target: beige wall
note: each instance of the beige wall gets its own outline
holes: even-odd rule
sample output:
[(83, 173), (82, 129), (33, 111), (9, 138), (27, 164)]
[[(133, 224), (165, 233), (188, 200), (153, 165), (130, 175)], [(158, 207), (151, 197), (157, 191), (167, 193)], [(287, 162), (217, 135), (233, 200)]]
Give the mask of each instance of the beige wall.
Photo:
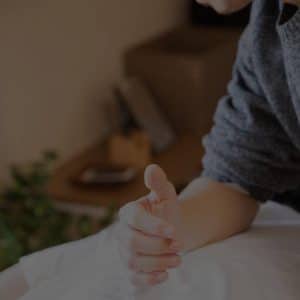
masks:
[(167, 29), (184, 21), (186, 13), (186, 0), (106, 0), (9, 0), (0, 0), (0, 146), (0, 177), (4, 178), (5, 166), (11, 161), (25, 161), (37, 157), (41, 149), (56, 148), (64, 158), (68, 157), (100, 137), (105, 127), (101, 113), (101, 102), (109, 97), (111, 84), (119, 77), (121, 72), (120, 55), (126, 47), (158, 32)]

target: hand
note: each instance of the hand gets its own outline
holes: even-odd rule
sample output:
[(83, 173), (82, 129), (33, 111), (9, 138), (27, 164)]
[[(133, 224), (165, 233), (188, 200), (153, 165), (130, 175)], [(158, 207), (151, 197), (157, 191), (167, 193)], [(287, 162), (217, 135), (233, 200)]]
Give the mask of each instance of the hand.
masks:
[(150, 165), (145, 172), (145, 183), (151, 192), (150, 194), (134, 202), (129, 203), (121, 209), (119, 214), (120, 218), (117, 233), (121, 256), (126, 265), (131, 271), (132, 276), (131, 280), (134, 285), (138, 287), (144, 287), (161, 283), (167, 279), (168, 275), (168, 269), (177, 267), (182, 263), (178, 254), (183, 246), (181, 242), (178, 230), (180, 221), (179, 210), (179, 206), (175, 189), (173, 185), (168, 181), (166, 176), (162, 170), (156, 165)]

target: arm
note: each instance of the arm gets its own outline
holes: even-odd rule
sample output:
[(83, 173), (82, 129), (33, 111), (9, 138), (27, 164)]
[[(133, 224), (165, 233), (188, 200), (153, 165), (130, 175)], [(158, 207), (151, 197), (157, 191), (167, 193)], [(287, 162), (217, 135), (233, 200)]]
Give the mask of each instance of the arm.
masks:
[[(296, 160), (299, 156), (299, 150), (293, 145), (274, 114), (261, 88), (255, 72), (255, 67), (251, 55), (253, 43), (252, 33), (246, 30), (240, 42), (238, 55), (234, 70), (233, 78), (228, 88), (228, 95), (224, 97), (220, 103), (215, 116), (215, 125), (211, 132), (204, 140), (206, 154), (203, 161), (204, 169), (203, 175), (215, 180), (200, 190), (197, 182), (188, 187), (181, 197), (187, 200), (182, 203), (183, 217), (187, 225), (184, 231), (193, 233), (192, 227), (198, 228), (197, 232), (204, 236), (202, 241), (191, 236), (188, 245), (193, 248), (205, 243), (225, 238), (246, 228), (251, 222), (256, 213), (258, 205), (254, 200), (265, 201), (272, 198), (274, 194), (279, 194), (288, 190), (294, 185), (298, 184), (297, 178), (299, 171)], [(295, 13), (287, 22), (279, 26), (279, 31), (281, 35), (287, 70), (295, 105), (297, 107), (300, 97), (300, 10), (294, 9)], [(249, 192), (249, 196), (232, 190), (220, 183), (236, 183)], [(201, 215), (200, 221), (195, 215), (195, 211)], [(207, 223), (200, 224), (202, 220)], [(213, 210), (213, 215), (209, 212)], [(291, 1), (295, 3), (300, 1)]]
[[(241, 39), (238, 55), (234, 69), (233, 78), (228, 88), (228, 95), (221, 100), (215, 115), (215, 124), (211, 132), (204, 140), (206, 152), (203, 162), (204, 170), (202, 176), (210, 178), (210, 182), (202, 185), (201, 179), (194, 181), (179, 197), (180, 201), (174, 201), (174, 187), (162, 176), (158, 176), (164, 183), (157, 184), (159, 180), (152, 180), (152, 184), (146, 184), (150, 191), (155, 194), (157, 199), (165, 200), (165, 207), (160, 215), (147, 214), (145, 197), (136, 202), (131, 203), (121, 210), (120, 219), (120, 248), (125, 257), (127, 266), (133, 271), (133, 282), (140, 284), (157, 284), (167, 279), (167, 269), (180, 265), (180, 259), (177, 255), (182, 249), (180, 245), (180, 239), (167, 224), (172, 224), (184, 244), (184, 250), (188, 251), (226, 238), (248, 228), (256, 214), (258, 207), (257, 201), (267, 201), (275, 194), (283, 192), (295, 185), (300, 172), (293, 158), (299, 157), (299, 150), (295, 148), (286, 132), (279, 122), (262, 89), (255, 73), (256, 69), (251, 56), (254, 42), (253, 33), (247, 29)], [(249, 193), (248, 195), (229, 187), (230, 182), (238, 185)], [(180, 222), (176, 222), (174, 210), (178, 210)], [(154, 272), (160, 276), (154, 276)]]
[(236, 188), (231, 187), (227, 185), (203, 178), (200, 178), (193, 181), (182, 193), (179, 197), (180, 202), (181, 224), (179, 230), (184, 238), (184, 246), (186, 251), (192, 250), (217, 241), (223, 240), (233, 235), (246, 230), (251, 224), (258, 210), (259, 205), (256, 200), (252, 198), (246, 193)]
[(24, 277), (21, 269), (19, 265), (17, 265), (1, 273), (0, 274), (0, 299), (11, 300), (17, 300), (21, 298), (27, 291), (29, 289), (26, 281)]
[[(281, 194), (294, 189), (299, 185), (300, 163), (299, 148), (291, 138), (292, 134), (297, 134), (297, 132), (286, 128), (280, 118), (286, 111), (278, 111), (277, 107), (271, 100), (272, 94), (260, 84), (261, 73), (257, 65), (261, 63), (262, 56), (252, 56), (253, 52), (262, 50), (256, 48), (258, 39), (257, 32), (247, 29), (241, 39), (237, 59), (234, 67), (233, 78), (228, 87), (228, 93), (219, 103), (214, 119), (215, 123), (209, 135), (205, 136), (204, 143), (206, 153), (203, 161), (204, 171), (202, 175), (219, 182), (230, 183), (235, 183), (248, 191), (252, 198), (262, 202), (272, 199), (274, 195)], [(300, 101), (296, 96), (292, 103), (296, 110)], [(290, 20), (295, 22), (300, 16), (299, 12)], [(286, 109), (294, 109), (290, 103)], [(280, 95), (280, 90), (274, 88), (274, 93), (278, 92)], [(299, 88), (300, 82), (293, 88)], [(252, 18), (252, 22), (258, 21)], [(279, 55), (277, 51), (273, 55)], [(299, 80), (300, 76), (294, 76)], [(300, 68), (296, 69), (298, 73)], [(295, 35), (299, 34), (295, 31)]]
[[(237, 61), (235, 66), (233, 79), (229, 86), (228, 94), (221, 102), (215, 117), (216, 124), (211, 133), (205, 140), (206, 152), (204, 160), (204, 175), (214, 178), (216, 182), (211, 182), (199, 188), (201, 179), (195, 180), (180, 197), (185, 200), (182, 204), (183, 218), (186, 229), (184, 229), (185, 235), (190, 232), (187, 248), (194, 248), (210, 242), (225, 238), (246, 228), (251, 222), (256, 213), (258, 205), (254, 198), (263, 201), (290, 188), (291, 179), (296, 177), (298, 171), (289, 168), (288, 163), (290, 157), (298, 157), (298, 150), (294, 147), (274, 116), (255, 75), (255, 68), (251, 59), (251, 37), (247, 30), (241, 40)], [(297, 107), (300, 97), (300, 8), (285, 5), (284, 10), (287, 18), (286, 22), (279, 26), (279, 32), (281, 37), (292, 97)], [(251, 196), (246, 195), (221, 184), (216, 181), (237, 183), (249, 192)], [(283, 1), (300, 7), (300, 0)], [(279, 150), (286, 153), (285, 157), (278, 155)], [(202, 236), (202, 240), (196, 238), (198, 233)], [(196, 234), (193, 228), (197, 228)]]
[(160, 168), (154, 165), (147, 168), (145, 174), (145, 184), (150, 189), (150, 194), (134, 202), (128, 204), (120, 210), (120, 220), (118, 224), (116, 233), (119, 241), (120, 253), (127, 267), (132, 273), (132, 282), (139, 287), (156, 284), (166, 280), (168, 275), (167, 270), (178, 266), (181, 262), (178, 252), (185, 251), (185, 252), (222, 240), (247, 229), (255, 216), (258, 208), (257, 202), (241, 189), (203, 178), (195, 179), (178, 197), (173, 185)]

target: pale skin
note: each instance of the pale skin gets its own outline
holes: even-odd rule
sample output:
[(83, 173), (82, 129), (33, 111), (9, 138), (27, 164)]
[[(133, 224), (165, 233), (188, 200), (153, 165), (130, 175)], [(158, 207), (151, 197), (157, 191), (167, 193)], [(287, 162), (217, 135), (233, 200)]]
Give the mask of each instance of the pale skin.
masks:
[(161, 283), (167, 279), (169, 269), (178, 267), (182, 262), (178, 253), (182, 251), (187, 252), (204, 246), (211, 243), (223, 240), (233, 235), (244, 231), (248, 229), (258, 210), (258, 202), (242, 191), (223, 184), (201, 178), (194, 180), (180, 195), (176, 195), (174, 186), (170, 183), (162, 170), (156, 164), (147, 168), (145, 174), (145, 184), (149, 188), (150, 194), (134, 202), (128, 204), (121, 209), (117, 233), (119, 241), (121, 255), (127, 267), (131, 270), (132, 278), (132, 283), (138, 287), (145, 287)]
[[(218, 13), (223, 14), (229, 14), (237, 11), (245, 7), (253, 1), (251, 0), (195, 0), (200, 4), (210, 6), (214, 8)], [(284, 3), (295, 4), (293, 5), (300, 6), (300, 0), (283, 0)]]

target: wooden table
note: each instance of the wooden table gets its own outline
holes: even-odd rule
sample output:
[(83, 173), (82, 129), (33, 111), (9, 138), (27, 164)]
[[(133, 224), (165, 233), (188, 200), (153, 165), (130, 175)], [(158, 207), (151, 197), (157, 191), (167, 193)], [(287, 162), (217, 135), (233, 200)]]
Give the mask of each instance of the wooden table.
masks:
[[(57, 201), (65, 203), (97, 206), (104, 207), (108, 207), (110, 203), (114, 202), (118, 208), (125, 204), (136, 199), (145, 194), (147, 190), (144, 185), (142, 171), (133, 182), (121, 185), (108, 186), (86, 187), (75, 185), (71, 179), (87, 165), (94, 163), (100, 163), (106, 160), (107, 157), (105, 144), (100, 144), (94, 146), (75, 157), (58, 168), (49, 184), (48, 188), (50, 196)], [(204, 152), (201, 143), (201, 139), (197, 136), (190, 134), (185, 134), (178, 137), (177, 142), (164, 152), (153, 156), (153, 163), (159, 164), (166, 172), (170, 180), (179, 188), (185, 185), (194, 178), (200, 174), (201, 170), (201, 160)]]

